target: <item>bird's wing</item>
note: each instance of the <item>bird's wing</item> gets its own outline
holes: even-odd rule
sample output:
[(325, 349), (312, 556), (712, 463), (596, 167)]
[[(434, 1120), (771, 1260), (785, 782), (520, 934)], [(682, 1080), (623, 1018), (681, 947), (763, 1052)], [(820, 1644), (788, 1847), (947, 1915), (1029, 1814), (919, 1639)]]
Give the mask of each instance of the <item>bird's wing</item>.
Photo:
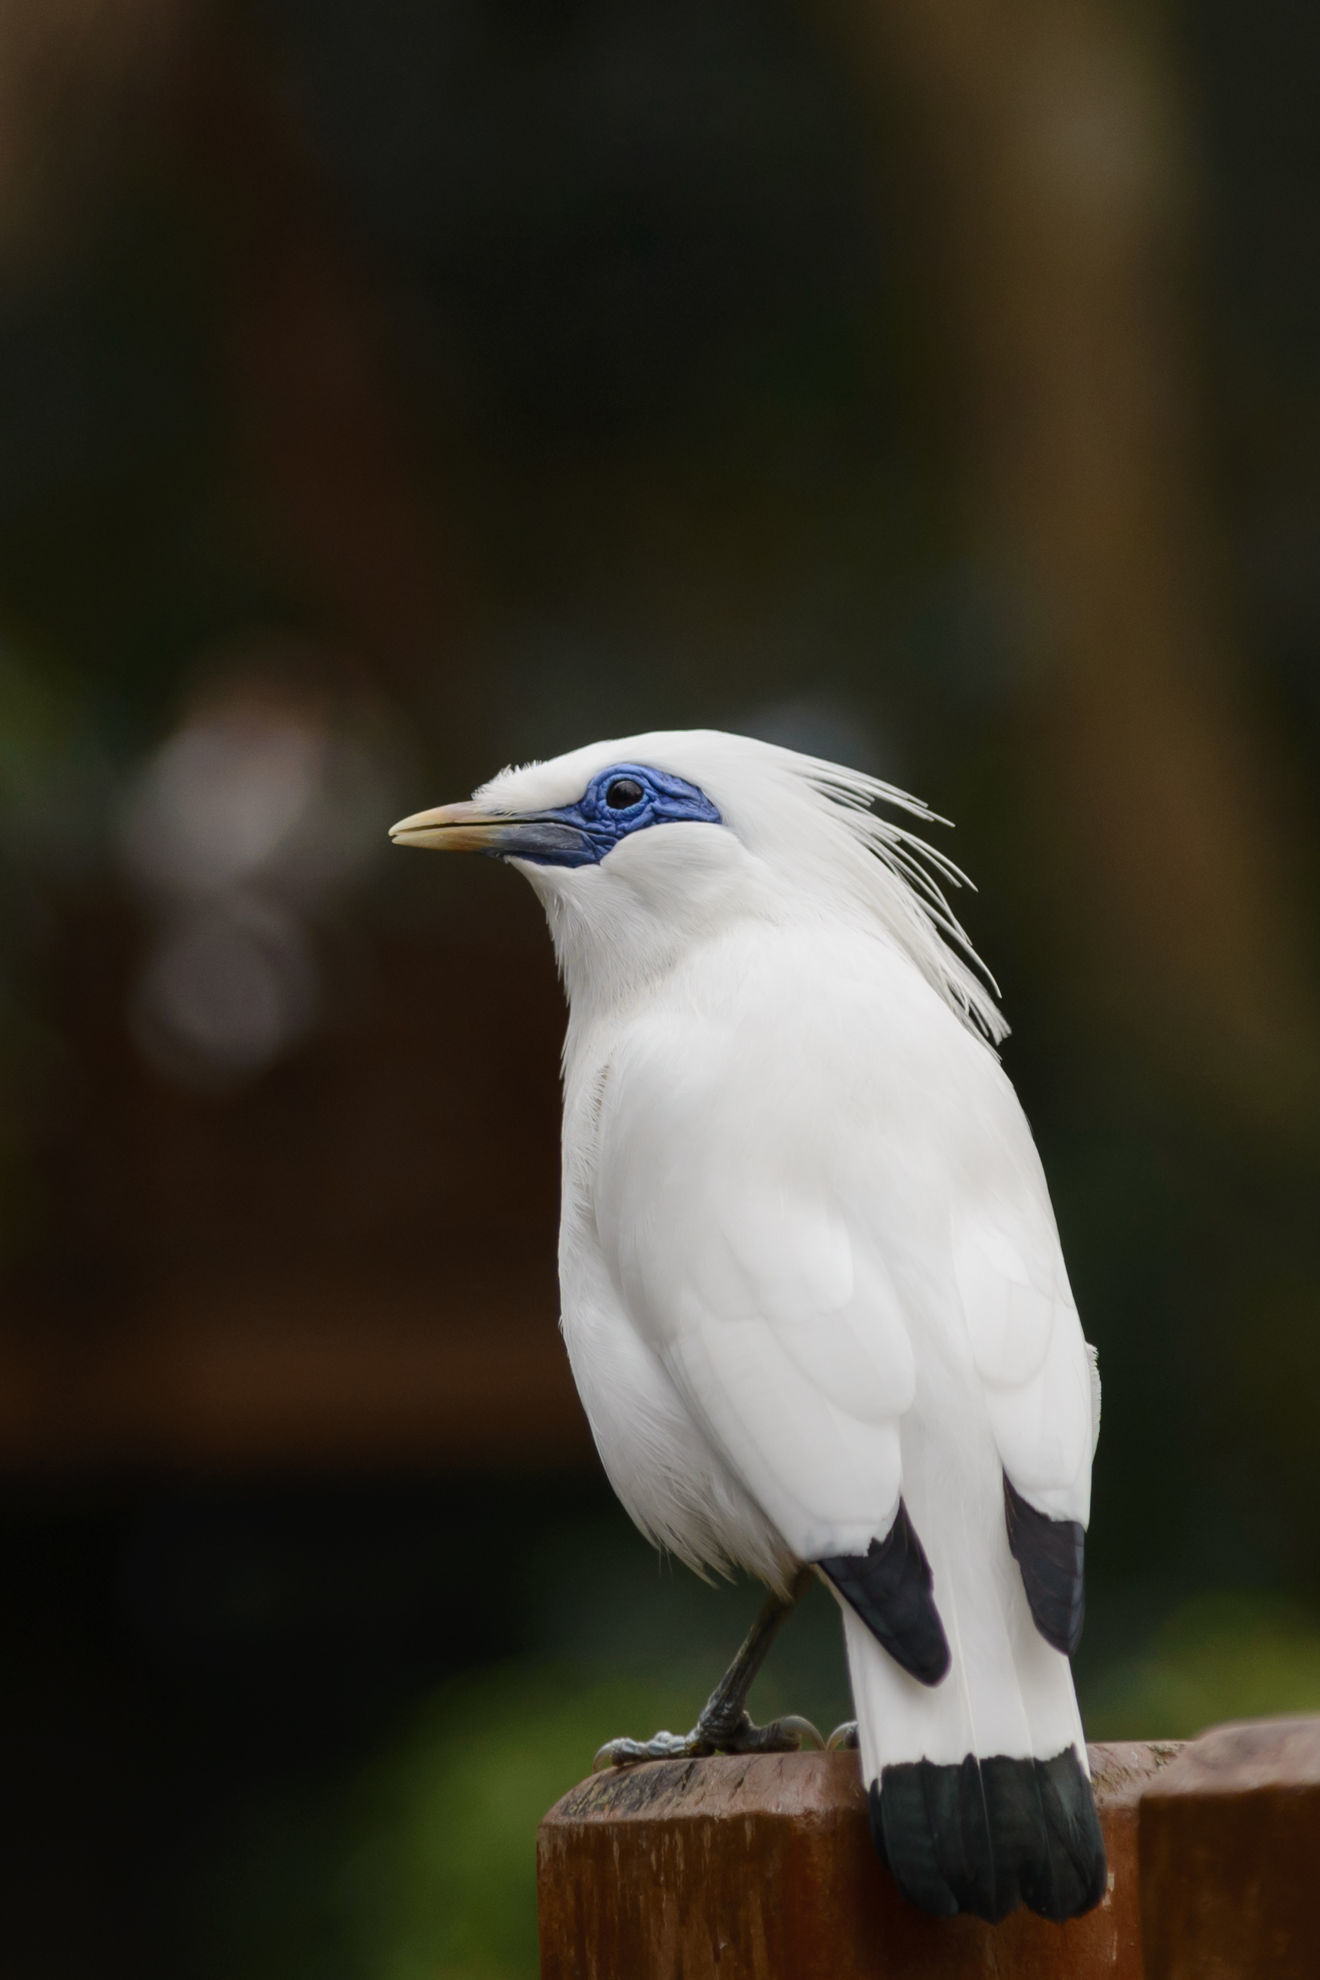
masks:
[(875, 1127), (894, 1095), (862, 1105), (835, 1068), (757, 1049), (742, 1032), (676, 1016), (637, 1027), (615, 1060), (602, 1119), (594, 1193), (597, 1230), (626, 1307), (721, 1454), (802, 1559), (863, 1551), (892, 1521), (901, 1491), (899, 1424), (914, 1399), (917, 1352), (936, 1304), (943, 1323), (965, 1326), (983, 1408), (1007, 1479), (1028, 1506), (1055, 1522), (1086, 1524), (1099, 1388), (1072, 1297), (1040, 1161), (1010, 1082), (979, 1047), (959, 1067), (955, 1149), (920, 1152), (921, 1080), (907, 1072), (902, 1085), (919, 1096), (905, 1130)]
[(989, 1083), (976, 1158), (957, 1179), (952, 1206), (954, 1271), (967, 1334), (1004, 1480), (1004, 1509), (1009, 1543), (1037, 1629), (1052, 1647), (1070, 1656), (1080, 1639), (1084, 1616), (1084, 1534), (1089, 1515), (1091, 1462), (1099, 1424), (1099, 1374), (1081, 1331), (1040, 1163), (1015, 1095), (997, 1070), (998, 1091)]
[(821, 1130), (819, 1098), (721, 1027), (676, 1019), (639, 1027), (614, 1063), (602, 1117), (594, 1191), (597, 1230), (629, 1315), (663, 1361), (689, 1408), (732, 1470), (802, 1559), (860, 1553), (894, 1524), (900, 1493), (899, 1421), (914, 1399), (915, 1359), (897, 1293), (879, 1251), (854, 1229), (825, 1182), (809, 1138)]
[(1041, 1513), (1085, 1526), (1089, 1515), (1090, 1466), (1099, 1423), (1099, 1383), (1094, 1361), (1085, 1341), (1068, 1280), (1044, 1176), (1023, 1115), (1009, 1084), (997, 1071), (976, 1172), (955, 1185), (952, 1213), (954, 1269), (969, 1339), (1000, 1459), (1010, 1484)]

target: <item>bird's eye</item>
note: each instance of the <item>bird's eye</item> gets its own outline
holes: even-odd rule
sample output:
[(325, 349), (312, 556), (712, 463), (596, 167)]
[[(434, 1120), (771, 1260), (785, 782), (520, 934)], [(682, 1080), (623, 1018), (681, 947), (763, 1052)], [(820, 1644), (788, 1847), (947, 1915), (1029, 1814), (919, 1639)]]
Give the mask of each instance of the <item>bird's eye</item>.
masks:
[(633, 807), (641, 801), (645, 794), (643, 788), (634, 778), (617, 778), (610, 783), (605, 792), (605, 800), (610, 809), (619, 811)]

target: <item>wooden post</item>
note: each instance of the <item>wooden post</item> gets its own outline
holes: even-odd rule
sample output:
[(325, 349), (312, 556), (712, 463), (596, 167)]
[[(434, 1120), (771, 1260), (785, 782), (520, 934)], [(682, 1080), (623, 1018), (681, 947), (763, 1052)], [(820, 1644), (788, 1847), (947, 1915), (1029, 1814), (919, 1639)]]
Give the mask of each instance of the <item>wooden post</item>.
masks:
[(872, 1850), (856, 1753), (770, 1755), (653, 1763), (594, 1776), (571, 1791), (545, 1818), (538, 1839), (542, 1980), (983, 1980), (1142, 1980), (1137, 1846), (1140, 1797), (1179, 1748), (1136, 1744), (1091, 1747), (1091, 1760), (1110, 1864), (1110, 1892), (1095, 1913), (1060, 1927), (1021, 1910), (996, 1928), (966, 1916), (949, 1922), (922, 1916), (902, 1899)]
[(1252, 1722), (1219, 1726), (1186, 1747), (1141, 1798), (1139, 1828), (1146, 1980), (1316, 1980), (1320, 1973), (1320, 1718)]

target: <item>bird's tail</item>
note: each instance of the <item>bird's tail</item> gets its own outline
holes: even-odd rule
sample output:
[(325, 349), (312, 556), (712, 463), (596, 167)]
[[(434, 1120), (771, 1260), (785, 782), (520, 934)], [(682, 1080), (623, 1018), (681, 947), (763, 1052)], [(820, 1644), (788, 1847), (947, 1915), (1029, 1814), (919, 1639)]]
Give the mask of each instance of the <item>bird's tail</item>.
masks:
[(1106, 1890), (1106, 1862), (1068, 1660), (1037, 1634), (1022, 1602), (986, 1604), (975, 1628), (942, 1599), (952, 1658), (948, 1673), (936, 1685), (923, 1684), (901, 1669), (852, 1609), (844, 1605), (846, 1639), (874, 1844), (905, 1896), (923, 1910), (945, 1916), (965, 1911), (996, 1922), (1021, 1903), (1049, 1919), (1063, 1920), (1094, 1907)]

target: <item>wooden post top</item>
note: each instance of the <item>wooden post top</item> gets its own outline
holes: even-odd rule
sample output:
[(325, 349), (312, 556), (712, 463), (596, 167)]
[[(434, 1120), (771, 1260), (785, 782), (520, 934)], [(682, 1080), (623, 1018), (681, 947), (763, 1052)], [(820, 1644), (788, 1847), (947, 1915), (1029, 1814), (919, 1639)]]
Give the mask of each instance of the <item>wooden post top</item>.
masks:
[(1139, 1811), (1142, 1935), (1149, 1980), (1320, 1980), (1320, 1718), (1259, 1720), (1222, 1725), (1202, 1734), (1142, 1797)]
[(1136, 1812), (1142, 1788), (1179, 1749), (1173, 1746), (1093, 1746), (1091, 1759), (1110, 1864), (1110, 1892), (1097, 1912), (1062, 1927), (1021, 1911), (996, 1928), (968, 1916), (945, 1922), (918, 1913), (898, 1893), (873, 1851), (856, 1753), (801, 1753), (652, 1763), (593, 1776), (566, 1795), (541, 1824), (539, 1854), (543, 1980), (864, 1980), (1004, 1980), (1089, 1980), (1092, 1974), (1132, 1980), (1141, 1973), (1135, 1869)]
[(1319, 1719), (1218, 1728), (1192, 1743), (1092, 1745), (1090, 1758), (1109, 1861), (1109, 1892), (1094, 1913), (1060, 1926), (1021, 1910), (996, 1927), (970, 1917), (934, 1920), (905, 1903), (873, 1852), (856, 1753), (802, 1753), (657, 1762), (591, 1776), (547, 1814), (538, 1837), (542, 1980), (991, 1980), (1320, 1980), (1320, 1726)]

